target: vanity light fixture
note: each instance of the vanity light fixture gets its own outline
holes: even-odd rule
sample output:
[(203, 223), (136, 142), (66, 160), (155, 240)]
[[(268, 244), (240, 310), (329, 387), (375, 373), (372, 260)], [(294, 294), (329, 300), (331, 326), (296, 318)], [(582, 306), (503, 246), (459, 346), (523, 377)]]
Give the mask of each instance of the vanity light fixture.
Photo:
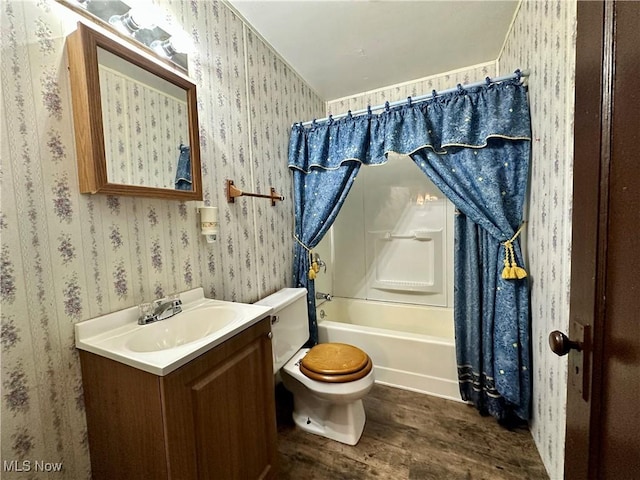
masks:
[(131, 39), (147, 48), (163, 60), (180, 67), (186, 72), (188, 71), (188, 53), (193, 50), (193, 44), (190, 36), (183, 30), (167, 25), (163, 18), (163, 14), (156, 6), (145, 0), (112, 0), (108, 1), (100, 0), (56, 0), (61, 4), (105, 27), (112, 29), (121, 37)]

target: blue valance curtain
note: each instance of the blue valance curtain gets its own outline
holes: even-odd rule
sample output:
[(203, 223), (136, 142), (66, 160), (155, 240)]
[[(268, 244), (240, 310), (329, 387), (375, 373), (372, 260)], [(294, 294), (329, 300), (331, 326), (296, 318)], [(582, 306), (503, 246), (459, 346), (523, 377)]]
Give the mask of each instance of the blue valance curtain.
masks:
[(295, 284), (309, 288), (311, 340), (317, 341), (312, 281), (308, 278), (309, 258), (307, 251), (316, 245), (334, 221), (360, 166), (385, 163), (387, 151), (407, 154), (453, 203), (458, 211), (455, 230), (454, 312), (459, 382), (462, 398), (473, 402), (477, 408), (503, 420), (514, 414), (523, 419), (529, 419), (531, 386), (530, 369), (530, 325), (528, 285), (518, 238), (528, 177), (530, 146), (530, 119), (526, 88), (516, 79), (467, 90), (459, 86), (457, 91), (425, 102), (386, 109), (381, 113), (332, 120), (306, 128), (301, 125), (293, 125), (289, 151), (289, 168), (293, 171), (297, 243), (296, 247)]

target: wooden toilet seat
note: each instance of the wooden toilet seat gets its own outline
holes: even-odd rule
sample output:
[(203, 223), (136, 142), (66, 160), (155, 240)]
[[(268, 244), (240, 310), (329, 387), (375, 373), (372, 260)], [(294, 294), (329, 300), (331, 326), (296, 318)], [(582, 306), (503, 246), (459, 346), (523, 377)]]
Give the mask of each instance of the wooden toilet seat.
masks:
[(300, 364), (300, 371), (306, 376), (314, 380), (329, 383), (341, 383), (354, 381), (364, 377), (372, 370), (372, 362), (368, 355), (360, 349), (351, 345), (339, 343), (326, 343), (316, 345), (305, 355)]

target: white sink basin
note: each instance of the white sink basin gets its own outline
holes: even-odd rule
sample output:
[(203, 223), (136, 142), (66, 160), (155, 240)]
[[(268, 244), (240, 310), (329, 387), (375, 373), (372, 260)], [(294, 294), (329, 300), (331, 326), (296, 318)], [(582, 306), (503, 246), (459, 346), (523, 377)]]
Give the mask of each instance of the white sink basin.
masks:
[(208, 337), (241, 318), (239, 309), (221, 305), (215, 306), (206, 306), (180, 313), (171, 318), (148, 325), (131, 335), (125, 346), (135, 352), (150, 352), (174, 348)]
[(266, 306), (214, 300), (205, 298), (202, 287), (180, 294), (183, 311), (168, 319), (145, 325), (138, 325), (138, 307), (133, 307), (75, 324), (76, 348), (81, 349), (157, 375), (166, 375), (200, 355), (256, 323), (271, 312), (271, 308)]

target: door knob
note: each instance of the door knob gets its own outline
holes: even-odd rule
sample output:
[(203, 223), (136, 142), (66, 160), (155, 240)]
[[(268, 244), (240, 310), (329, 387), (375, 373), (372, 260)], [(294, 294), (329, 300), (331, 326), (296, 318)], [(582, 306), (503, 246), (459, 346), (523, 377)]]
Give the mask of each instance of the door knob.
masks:
[(566, 355), (572, 348), (578, 351), (582, 351), (582, 344), (571, 340), (563, 333), (557, 330), (549, 333), (549, 344), (552, 351), (559, 356)]

